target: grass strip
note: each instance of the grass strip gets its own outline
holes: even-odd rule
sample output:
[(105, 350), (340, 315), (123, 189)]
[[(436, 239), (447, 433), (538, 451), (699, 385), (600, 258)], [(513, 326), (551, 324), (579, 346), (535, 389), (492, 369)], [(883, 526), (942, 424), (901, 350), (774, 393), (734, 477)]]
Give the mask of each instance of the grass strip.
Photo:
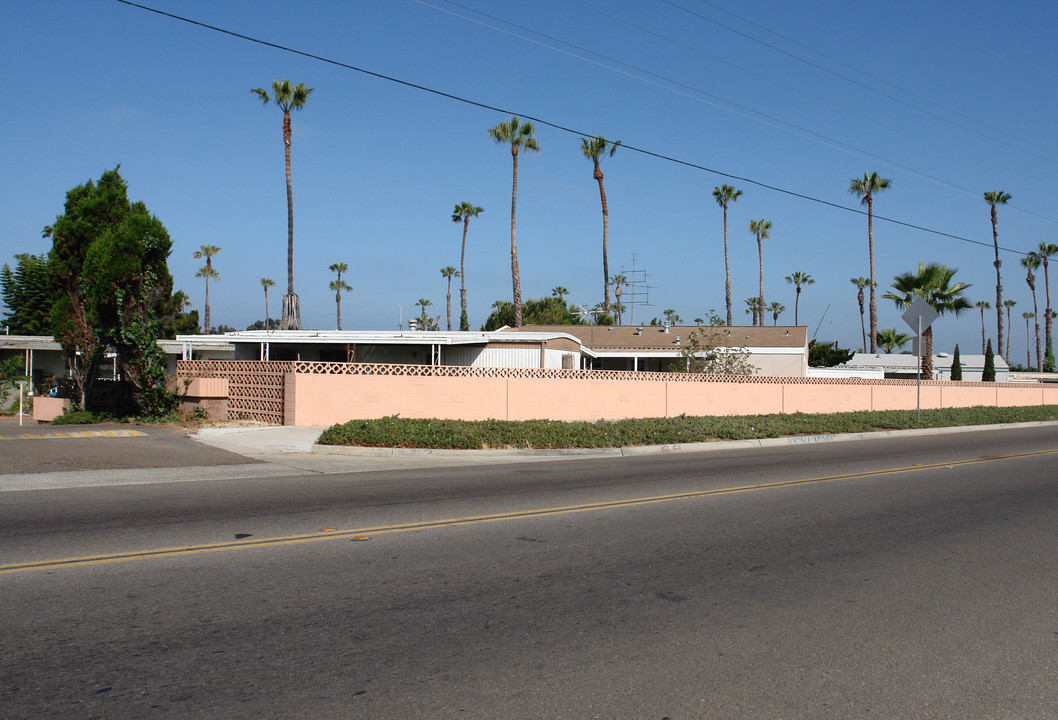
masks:
[(392, 416), (370, 420), (354, 420), (328, 428), (318, 439), (318, 444), (376, 447), (440, 449), (539, 449), (606, 448), (646, 445), (679, 444), (735, 439), (756, 439), (789, 436), (868, 432), (897, 429), (946, 427), (1058, 420), (1058, 406), (990, 407), (922, 410), (920, 423), (916, 418), (916, 411), (868, 411), (828, 414), (782, 414), (746, 416), (653, 418), (587, 422), (528, 421), (408, 419)]

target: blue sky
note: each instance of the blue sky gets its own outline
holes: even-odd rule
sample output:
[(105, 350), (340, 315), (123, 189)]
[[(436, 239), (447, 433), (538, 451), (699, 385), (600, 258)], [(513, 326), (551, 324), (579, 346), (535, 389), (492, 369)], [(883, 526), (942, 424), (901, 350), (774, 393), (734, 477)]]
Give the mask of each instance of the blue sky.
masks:
[[(724, 181), (745, 191), (728, 218), (736, 321), (748, 323), (744, 299), (757, 294), (758, 257), (748, 221), (766, 217), (775, 227), (764, 247), (765, 299), (788, 306), (779, 323), (793, 324), (794, 290), (782, 278), (799, 269), (817, 280), (801, 294), (800, 322), (821, 339), (860, 347), (860, 324), (851, 277), (868, 274), (866, 223), (848, 180), (874, 169), (893, 183), (875, 202), (876, 214), (985, 244), (977, 244), (875, 220), (876, 273), (882, 293), (893, 276), (930, 260), (957, 266), (971, 301), (996, 299), (990, 221), (982, 191), (1000, 188), (1014, 197), (999, 213), (1000, 246), (1025, 251), (1057, 235), (1052, 186), (1058, 151), (1054, 133), (1057, 5), (1026, 1), (999, 9), (987, 2), (792, 3), (775, 0), (603, 0), (311, 2), (144, 0), (151, 7), (509, 111), (492, 111), (150, 13), (112, 0), (42, 0), (8, 6), (0, 58), (14, 81), (7, 113), (0, 261), (49, 249), (39, 230), (61, 212), (65, 191), (120, 163), (133, 200), (143, 200), (175, 240), (170, 265), (175, 281), (201, 310), (204, 288), (191, 255), (203, 243), (223, 247), (214, 261), (223, 281), (211, 285), (212, 321), (242, 328), (263, 316), (262, 276), (278, 281), (269, 306), (276, 316), (286, 274), (286, 213), (280, 111), (255, 99), (249, 90), (285, 77), (316, 89), (304, 111), (294, 114), (295, 281), (306, 327), (332, 329), (336, 323), (329, 264), (346, 261), (354, 291), (342, 298), (345, 329), (395, 329), (424, 296), (444, 323), (445, 284), (439, 268), (459, 265), (460, 226), (450, 221), (453, 206), (464, 199), (486, 208), (468, 234), (467, 279), (471, 327), (480, 326), (494, 301), (511, 296), (509, 241), (511, 166), (509, 151), (491, 143), (486, 131), (514, 112), (830, 203), (834, 207), (622, 148), (603, 164), (610, 211), (610, 273), (636, 266), (648, 272), (650, 306), (635, 308), (639, 324), (673, 307), (685, 320), (724, 309), (722, 218), (710, 191)], [(521, 161), (517, 223), (523, 297), (540, 297), (563, 284), (577, 303), (601, 301), (601, 213), (591, 165), (580, 153), (578, 136), (537, 123), (541, 153)], [(1003, 251), (1005, 296), (1017, 300), (1011, 356), (1024, 363), (1025, 333), (1021, 312), (1032, 306), (1018, 254)], [(981, 316), (977, 311), (935, 325), (937, 349), (980, 350)], [(905, 328), (891, 302), (879, 300), (880, 327)], [(986, 316), (989, 337), (995, 337), (995, 311)]]

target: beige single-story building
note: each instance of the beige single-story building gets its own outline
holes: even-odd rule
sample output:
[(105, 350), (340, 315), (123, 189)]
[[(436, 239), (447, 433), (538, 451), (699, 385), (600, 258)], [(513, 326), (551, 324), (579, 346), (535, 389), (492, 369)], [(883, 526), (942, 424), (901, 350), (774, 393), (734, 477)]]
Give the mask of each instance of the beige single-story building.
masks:
[[(163, 346), (176, 359), (217, 359), (399, 364), (447, 366), (564, 369), (579, 369), (594, 355), (573, 335), (561, 329), (524, 333), (457, 331), (263, 331), (239, 331), (216, 336), (181, 335)], [(227, 358), (214, 357), (224, 352), (231, 353)]]
[(505, 332), (518, 334), (562, 331), (573, 336), (595, 356), (590, 368), (607, 370), (665, 372), (685, 358), (683, 353), (691, 333), (706, 333), (717, 348), (745, 348), (749, 354), (748, 360), (761, 376), (802, 377), (808, 373), (808, 347), (807, 328), (803, 326), (660, 326), (653, 325), (635, 326), (569, 326), (547, 325), (543, 326), (525, 326), (518, 330), (508, 328)]
[[(886, 379), (916, 379), (918, 372), (918, 356), (910, 354), (856, 353), (844, 366), (849, 368), (881, 370)], [(963, 381), (981, 381), (984, 367), (984, 354), (972, 355), (959, 355)], [(940, 353), (933, 356), (933, 376), (921, 379), (950, 380), (954, 356), (945, 353)], [(1009, 367), (1003, 358), (997, 355), (994, 359), (997, 383), (1010, 381)]]

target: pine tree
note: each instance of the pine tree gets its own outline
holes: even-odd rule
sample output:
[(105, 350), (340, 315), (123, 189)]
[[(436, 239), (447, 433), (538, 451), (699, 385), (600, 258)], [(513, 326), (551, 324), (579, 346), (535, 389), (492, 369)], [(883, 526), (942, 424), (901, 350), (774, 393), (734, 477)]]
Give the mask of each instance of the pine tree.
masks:
[(988, 339), (985, 355), (982, 377), (982, 382), (995, 382), (996, 377), (994, 353), (992, 347), (991, 339)]
[(951, 369), (950, 378), (953, 381), (962, 381), (962, 370), (959, 346), (957, 344), (954, 349), (953, 358)]

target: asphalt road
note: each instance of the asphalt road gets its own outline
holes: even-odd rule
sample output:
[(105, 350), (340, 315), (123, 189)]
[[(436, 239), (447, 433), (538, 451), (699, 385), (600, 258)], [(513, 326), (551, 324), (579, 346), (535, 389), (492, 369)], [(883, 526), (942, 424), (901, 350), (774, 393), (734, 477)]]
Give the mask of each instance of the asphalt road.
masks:
[(7, 493), (0, 494), (0, 717), (389, 718), (1052, 718), (1058, 716), (1058, 556), (1053, 550), (1058, 524), (1055, 427), (639, 458), (606, 458), (512, 465)]
[[(157, 426), (110, 423), (72, 426), (28, 423), (20, 427), (15, 418), (0, 418), (0, 474), (14, 474), (181, 467), (191, 464), (199, 466), (238, 465), (256, 461), (195, 442), (182, 429)], [(108, 433), (117, 437), (101, 437)]]

